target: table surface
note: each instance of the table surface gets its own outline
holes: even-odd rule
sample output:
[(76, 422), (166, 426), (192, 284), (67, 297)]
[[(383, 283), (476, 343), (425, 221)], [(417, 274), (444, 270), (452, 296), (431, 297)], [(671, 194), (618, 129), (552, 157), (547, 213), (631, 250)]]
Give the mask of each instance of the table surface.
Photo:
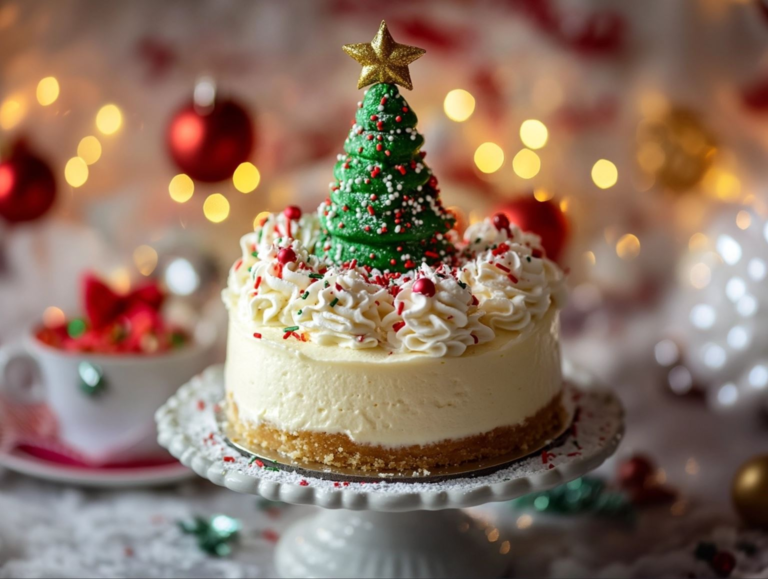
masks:
[[(596, 371), (614, 386), (627, 410), (627, 435), (616, 456), (595, 473), (612, 480), (617, 462), (636, 451), (646, 453), (659, 463), (669, 484), (678, 489), (681, 498), (673, 505), (641, 509), (634, 525), (585, 515), (567, 517), (520, 511), (505, 502), (471, 509), (491, 527), (498, 528), (500, 547), (509, 539), (510, 570), (520, 576), (603, 577), (687, 576), (716, 577), (706, 564), (695, 560), (691, 553), (699, 541), (708, 540), (736, 554), (738, 564), (733, 576), (768, 577), (768, 534), (741, 528), (729, 504), (729, 483), (739, 464), (765, 449), (766, 426), (755, 417), (717, 417), (699, 401), (674, 398), (660, 388), (661, 380), (645, 355), (631, 355), (639, 343), (648, 342), (641, 329), (627, 331), (611, 344), (612, 359), (623, 359), (622, 367), (612, 367), (599, 358), (606, 349), (605, 341), (587, 337), (565, 345), (567, 354)], [(232, 577), (273, 576), (272, 556), (276, 540), (290, 523), (312, 511), (313, 507), (292, 507), (238, 494), (198, 479), (163, 489), (127, 491), (91, 491), (41, 482), (0, 470), (0, 577)], [(207, 516), (221, 512), (239, 518), (243, 525), (240, 541), (230, 558), (212, 558), (199, 550), (193, 537), (180, 532), (176, 522), (197, 515)], [(735, 548), (737, 543), (745, 540), (758, 546), (758, 553), (750, 557)]]

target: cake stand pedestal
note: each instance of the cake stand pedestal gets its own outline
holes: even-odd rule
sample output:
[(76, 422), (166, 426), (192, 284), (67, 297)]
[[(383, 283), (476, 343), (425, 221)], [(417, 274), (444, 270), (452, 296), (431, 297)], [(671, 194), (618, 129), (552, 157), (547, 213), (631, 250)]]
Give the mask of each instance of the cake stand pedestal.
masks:
[(229, 445), (217, 419), (218, 405), (224, 396), (222, 366), (214, 366), (184, 386), (156, 414), (160, 444), (199, 475), (237, 492), (260, 495), (269, 500), (324, 507), (320, 512), (298, 522), (286, 531), (276, 549), (276, 567), (282, 577), (500, 577), (513, 567), (509, 552), (514, 550), (496, 530), (459, 509), (496, 501), (507, 501), (523, 495), (552, 488), (589, 473), (614, 452), (623, 434), (623, 409), (613, 393), (601, 390), (590, 390), (588, 377), (569, 376), (580, 388), (572, 392), (577, 406), (574, 427), (552, 446), (488, 474), (412, 482), (385, 481), (353, 482), (328, 470), (311, 477), (307, 472), (275, 469), (254, 458), (245, 457)]

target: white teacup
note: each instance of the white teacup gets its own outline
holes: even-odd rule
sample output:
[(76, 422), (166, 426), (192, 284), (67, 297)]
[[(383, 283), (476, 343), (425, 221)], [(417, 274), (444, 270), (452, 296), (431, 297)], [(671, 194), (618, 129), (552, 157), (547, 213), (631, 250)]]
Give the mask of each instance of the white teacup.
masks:
[[(20, 404), (45, 401), (57, 419), (58, 440), (94, 465), (158, 457), (167, 452), (157, 444), (154, 413), (179, 387), (214, 361), (215, 330), (196, 332), (195, 340), (177, 349), (153, 355), (80, 353), (61, 350), (42, 343), (31, 332), (20, 344), (10, 344), (0, 349), (0, 386), (13, 401)], [(24, 391), (13, 384), (23, 367), (34, 368), (35, 387)], [(95, 392), (89, 388), (100, 375), (101, 381)]]

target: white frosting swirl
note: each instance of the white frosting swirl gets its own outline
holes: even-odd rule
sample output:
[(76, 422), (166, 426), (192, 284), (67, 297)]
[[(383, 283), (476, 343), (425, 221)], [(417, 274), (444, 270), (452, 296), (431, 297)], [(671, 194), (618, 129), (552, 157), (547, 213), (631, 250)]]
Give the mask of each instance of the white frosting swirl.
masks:
[[(397, 352), (413, 352), (431, 356), (459, 356), (470, 346), (492, 340), (497, 330), (525, 334), (553, 307), (562, 307), (564, 300), (563, 274), (555, 264), (543, 257), (539, 236), (521, 231), (516, 225), (498, 230), (488, 218), (468, 228), (460, 245), (460, 266), (451, 269), (442, 264), (437, 270), (423, 264), (419, 270), (400, 276), (386, 276), (375, 270), (329, 266), (310, 253), (320, 232), (317, 217), (311, 214), (289, 222), (282, 213), (268, 216), (261, 226), (241, 239), (242, 258), (231, 267), (227, 288), (223, 293), (224, 300), (250, 328), (298, 326), (302, 340), (308, 339), (318, 344), (356, 349), (386, 347)], [(435, 295), (429, 296), (414, 291), (415, 280), (424, 277), (435, 285)], [(296, 259), (280, 263), (280, 251), (293, 250)]]
[[(433, 356), (457, 356), (462, 354), (468, 346), (491, 340), (494, 335), (490, 328), (482, 324), (479, 319), (482, 314), (473, 305), (472, 295), (467, 287), (462, 287), (453, 275), (440, 273), (425, 265), (419, 271), (417, 280), (411, 280), (403, 284), (394, 301), (394, 310), (383, 320), (389, 344), (397, 349), (424, 353)], [(433, 282), (435, 289), (434, 295), (430, 296), (415, 292), (414, 288), (419, 278), (425, 278)]]
[(385, 288), (368, 282), (360, 271), (354, 269), (344, 270), (332, 269), (320, 280), (313, 280), (306, 293), (291, 302), (290, 306), (295, 324), (310, 331), (312, 341), (324, 345), (336, 345), (356, 349), (377, 347), (379, 344), (383, 317), (393, 309), (392, 297)]

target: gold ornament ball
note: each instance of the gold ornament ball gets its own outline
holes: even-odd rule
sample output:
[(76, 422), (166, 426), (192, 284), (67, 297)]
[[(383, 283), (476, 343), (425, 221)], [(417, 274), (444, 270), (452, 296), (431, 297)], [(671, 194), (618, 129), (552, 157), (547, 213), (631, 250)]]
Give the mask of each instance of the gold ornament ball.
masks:
[(653, 177), (657, 183), (666, 189), (679, 193), (689, 190), (700, 182), (712, 164), (716, 150), (716, 140), (697, 114), (689, 109), (678, 107), (672, 109), (659, 119), (646, 121), (639, 125), (637, 137), (637, 161), (642, 170)]
[(740, 467), (733, 480), (732, 487), (732, 499), (736, 510), (743, 520), (751, 526), (768, 528), (768, 454), (757, 456), (749, 460)]

